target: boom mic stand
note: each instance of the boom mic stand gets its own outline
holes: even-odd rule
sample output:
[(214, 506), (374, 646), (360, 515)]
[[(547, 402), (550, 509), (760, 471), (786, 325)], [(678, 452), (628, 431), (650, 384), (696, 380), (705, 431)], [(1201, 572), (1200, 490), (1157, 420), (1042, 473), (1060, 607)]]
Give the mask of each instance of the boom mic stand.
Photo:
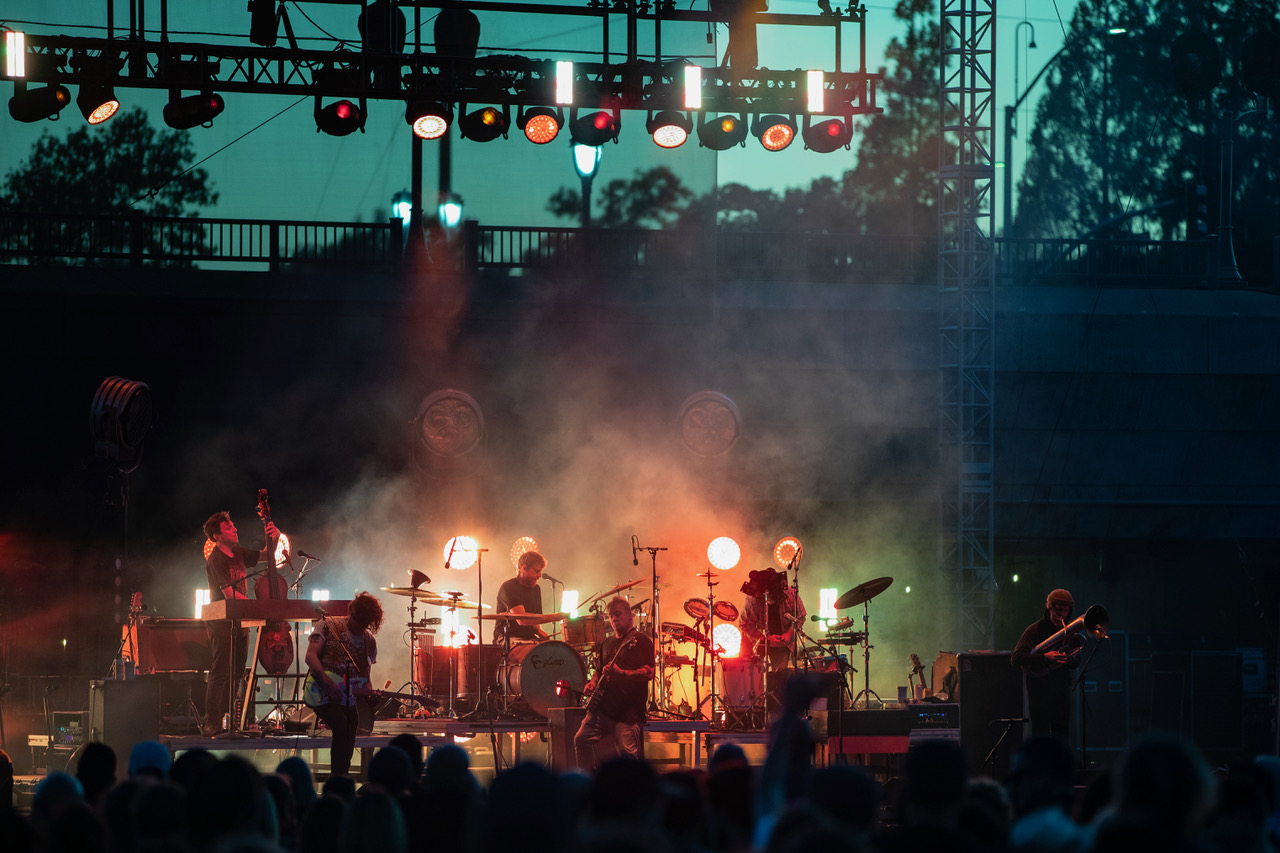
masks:
[[(648, 552), (651, 558), (651, 572), (654, 633), (660, 635), (661, 623), (659, 581), (656, 566), (657, 552), (669, 550), (665, 547), (646, 547), (638, 545), (633, 535), (633, 565), (639, 565), (635, 553), (642, 550)], [(669, 698), (666, 694), (665, 676), (665, 652), (662, 642), (657, 642), (657, 664), (660, 677), (656, 679), (655, 697), (650, 703), (649, 711), (671, 715)]]

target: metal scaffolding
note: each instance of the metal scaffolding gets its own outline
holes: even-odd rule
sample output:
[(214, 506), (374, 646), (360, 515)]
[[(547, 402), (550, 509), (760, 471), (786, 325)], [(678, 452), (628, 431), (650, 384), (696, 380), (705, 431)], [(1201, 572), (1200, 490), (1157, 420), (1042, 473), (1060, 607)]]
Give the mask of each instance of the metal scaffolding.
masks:
[(994, 96), (996, 0), (942, 0), (941, 33), (939, 220), (940, 359), (939, 364), (939, 462), (940, 478), (938, 558), (941, 580), (950, 582), (959, 599), (956, 649), (993, 648), (995, 587), (993, 543), (994, 453), (994, 295), (995, 273), (993, 234), (995, 114)]

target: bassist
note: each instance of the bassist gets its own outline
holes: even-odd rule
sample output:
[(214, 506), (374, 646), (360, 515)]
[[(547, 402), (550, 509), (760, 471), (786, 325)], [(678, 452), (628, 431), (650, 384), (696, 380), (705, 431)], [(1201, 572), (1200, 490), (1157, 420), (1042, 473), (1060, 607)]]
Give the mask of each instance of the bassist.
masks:
[(315, 708), (316, 714), (331, 731), (331, 774), (348, 776), (357, 732), (372, 728), (372, 710), (367, 701), (351, 692), (358, 686), (367, 686), (377, 655), (376, 633), (383, 622), (383, 611), (380, 601), (368, 592), (360, 592), (350, 601), (347, 617), (322, 617), (310, 635), (305, 659), (309, 673), (326, 701)]
[(653, 640), (633, 627), (634, 616), (629, 603), (621, 597), (616, 597), (607, 604), (606, 612), (615, 636), (605, 639), (601, 657), (602, 669), (585, 687), (591, 693), (586, 716), (574, 738), (576, 762), (583, 770), (593, 770), (600, 761), (619, 756), (641, 759), (642, 755), (642, 734), (649, 683), (655, 673)]

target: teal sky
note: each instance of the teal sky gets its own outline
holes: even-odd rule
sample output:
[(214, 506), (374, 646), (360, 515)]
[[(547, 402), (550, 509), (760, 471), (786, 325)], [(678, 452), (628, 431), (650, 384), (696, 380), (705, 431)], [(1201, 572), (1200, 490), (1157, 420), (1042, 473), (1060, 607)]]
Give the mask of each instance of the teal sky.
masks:
[[(211, 127), (188, 131), (220, 197), (209, 216), (351, 221), (387, 217), (392, 194), (409, 185), (410, 131), (403, 119), (403, 107), (391, 102), (372, 102), (365, 133), (337, 138), (315, 132), (311, 98), (295, 104), (295, 97), (226, 95), (227, 108)], [(758, 189), (805, 185), (822, 175), (837, 177), (853, 165), (854, 150), (819, 155), (795, 144), (781, 153), (767, 153), (750, 137), (747, 146), (716, 154), (691, 142), (673, 151), (658, 149), (643, 128), (644, 113), (624, 112), (619, 144), (605, 145), (596, 186), (658, 164), (668, 164), (696, 193), (734, 181)], [(565, 132), (548, 146), (533, 146), (513, 127), (510, 138), (482, 144), (455, 139), (453, 185), (464, 199), (467, 217), (492, 225), (564, 225), (545, 211), (547, 199), (560, 186), (578, 187)], [(997, 128), (1002, 126), (1004, 105), (1015, 100), (1015, 75), (1020, 90), (1060, 46), (1076, 0), (1018, 0), (997, 7)], [(599, 49), (602, 37), (598, 22), (588, 18), (480, 12), (482, 52), (527, 54), (541, 58), (589, 59), (581, 51)], [(106, 36), (107, 0), (4, 0), (0, 18), (7, 26), (42, 35)], [(170, 4), (170, 38), (175, 41), (249, 44), (245, 0), (189, 0)], [(759, 31), (760, 65), (771, 69), (834, 68), (834, 51), (829, 29), (763, 26)], [(296, 34), (307, 48), (319, 49), (336, 44), (326, 33), (358, 43), (355, 6), (306, 3), (288, 8)], [(0, 116), (0, 173), (20, 163), (44, 129), (59, 135), (81, 126), (82, 119), (72, 105), (54, 122), (23, 124)], [(662, 32), (664, 56), (688, 56), (708, 67), (723, 53), (726, 30), (717, 27), (714, 47), (707, 44), (705, 26), (667, 24)], [(888, 2), (868, 3), (866, 68), (877, 71), (884, 64), (884, 47), (901, 29)], [(154, 90), (117, 90), (123, 107), (142, 104), (159, 127), (167, 93)], [(1014, 142), (1015, 175), (1026, 161), (1030, 122), (1043, 81), (1019, 113), (1020, 136)], [(845, 25), (842, 71), (858, 70), (856, 27)], [(770, 12), (817, 14), (814, 0), (771, 0)], [(436, 152), (426, 143), (424, 198), (434, 198), (437, 183)], [(128, 26), (128, 2), (117, 0), (117, 36)], [(160, 3), (146, 2), (147, 28), (158, 26)], [(623, 49), (624, 26), (611, 26), (612, 50)], [(1033, 24), (1037, 49), (1026, 49), (1031, 27), (1017, 27), (1023, 19)], [(642, 51), (651, 32), (641, 26)]]

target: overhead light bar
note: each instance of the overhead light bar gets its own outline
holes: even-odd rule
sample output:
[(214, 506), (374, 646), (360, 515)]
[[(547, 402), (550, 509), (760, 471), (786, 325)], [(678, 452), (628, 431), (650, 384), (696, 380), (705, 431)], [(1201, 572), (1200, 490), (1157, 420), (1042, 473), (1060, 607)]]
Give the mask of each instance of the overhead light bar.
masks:
[(210, 124), (214, 118), (224, 110), (225, 104), (223, 98), (218, 93), (206, 92), (185, 97), (178, 97), (175, 91), (163, 109), (163, 119), (169, 127), (177, 129), (187, 129), (198, 126)]
[(333, 136), (346, 136), (357, 130), (364, 131), (366, 113), (365, 101), (361, 97), (359, 106), (349, 100), (343, 99), (321, 108), (321, 96), (317, 94), (315, 98), (314, 117), (318, 132), (322, 131)]
[(849, 148), (852, 136), (852, 115), (842, 119), (828, 119), (811, 126), (810, 117), (807, 113), (804, 119), (803, 136), (805, 147), (819, 153), (830, 153), (841, 147)]
[(702, 80), (701, 67), (696, 65), (689, 65), (684, 67), (684, 108), (691, 110), (700, 110), (702, 106)]
[(558, 107), (554, 110), (546, 107), (535, 107), (528, 109), (521, 109), (517, 117), (517, 125), (523, 132), (527, 139), (535, 144), (547, 144), (556, 138), (563, 123), (563, 110)]
[(616, 142), (620, 129), (620, 110), (616, 108), (611, 111), (594, 111), (578, 116), (575, 108), (569, 126), (573, 141), (579, 144), (595, 147), (610, 141)]
[(786, 117), (779, 115), (758, 116), (752, 126), (752, 133), (767, 151), (780, 151), (788, 147), (795, 138), (797, 128), (794, 118)]
[(645, 127), (659, 147), (670, 149), (680, 147), (686, 141), (693, 129), (693, 121), (682, 112), (673, 110), (663, 110), (654, 115), (651, 110)]
[(409, 101), (406, 105), (405, 118), (416, 136), (426, 140), (438, 139), (446, 133), (452, 119), (452, 111), (446, 104), (433, 101)]
[(703, 146), (717, 151), (726, 150), (744, 142), (748, 129), (748, 125), (745, 113), (740, 117), (726, 114), (715, 117), (705, 122), (698, 127), (698, 134), (700, 142)]
[(118, 111), (120, 104), (116, 98), (112, 87), (99, 84), (81, 84), (80, 92), (76, 101), (78, 107), (87, 122), (93, 126), (107, 121)]
[(504, 106), (501, 110), (490, 105), (462, 116), (459, 120), (458, 125), (461, 136), (477, 142), (489, 142), (500, 136), (506, 137), (510, 123), (509, 108)]
[(810, 113), (822, 113), (825, 109), (825, 97), (824, 72), (820, 70), (808, 70), (807, 75), (807, 108)]
[(24, 80), (15, 81), (15, 92), (9, 101), (9, 112), (14, 119), (23, 122), (33, 122), (55, 118), (61, 110), (70, 103), (71, 97), (68, 89), (61, 85), (52, 85), (38, 89), (28, 90)]
[(569, 105), (573, 104), (574, 74), (574, 65), (572, 61), (556, 61), (555, 104)]
[(25, 65), (25, 35), (22, 31), (5, 30), (5, 38), (6, 76), (12, 78), (25, 78), (26, 74)]

